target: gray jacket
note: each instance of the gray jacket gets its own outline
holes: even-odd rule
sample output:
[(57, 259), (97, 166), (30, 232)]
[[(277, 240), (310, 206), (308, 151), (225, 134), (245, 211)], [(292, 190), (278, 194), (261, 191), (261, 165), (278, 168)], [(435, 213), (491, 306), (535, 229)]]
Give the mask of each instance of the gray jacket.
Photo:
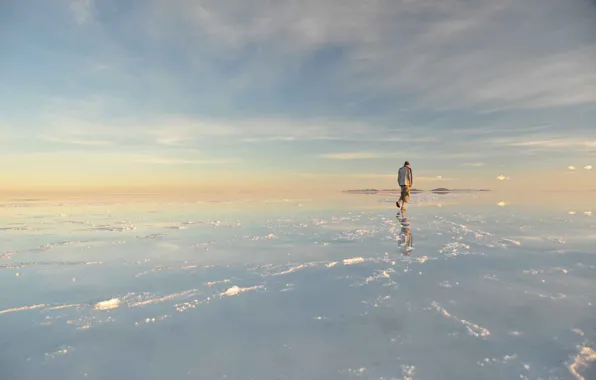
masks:
[(408, 167), (404, 166), (399, 169), (398, 176), (398, 184), (401, 186), (412, 186), (413, 182), (413, 178), (412, 169)]

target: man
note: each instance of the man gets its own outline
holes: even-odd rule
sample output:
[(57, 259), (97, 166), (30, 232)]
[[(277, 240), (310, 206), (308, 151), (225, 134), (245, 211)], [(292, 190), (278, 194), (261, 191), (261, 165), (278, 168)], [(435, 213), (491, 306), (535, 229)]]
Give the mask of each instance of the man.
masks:
[(402, 214), (406, 209), (406, 203), (409, 203), (410, 190), (413, 184), (413, 177), (412, 170), (408, 161), (406, 161), (403, 167), (400, 168), (398, 174), (398, 183), (401, 188), (401, 195), (399, 199), (396, 203), (397, 207), (401, 208)]

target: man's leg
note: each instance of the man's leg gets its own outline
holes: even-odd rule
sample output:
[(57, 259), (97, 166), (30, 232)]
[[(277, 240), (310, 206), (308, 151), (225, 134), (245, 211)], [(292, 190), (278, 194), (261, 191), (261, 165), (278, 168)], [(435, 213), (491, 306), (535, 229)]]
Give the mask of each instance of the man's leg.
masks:
[(410, 202), (409, 201), (410, 192), (410, 188), (408, 186), (404, 186), (402, 189), (402, 194), (400, 199), (402, 200), (401, 207), (402, 212), (405, 212), (406, 208), (406, 203)]
[(399, 208), (401, 207), (400, 202), (404, 201), (403, 200), (403, 196), (404, 186), (400, 186), (400, 197), (396, 203), (397, 207)]

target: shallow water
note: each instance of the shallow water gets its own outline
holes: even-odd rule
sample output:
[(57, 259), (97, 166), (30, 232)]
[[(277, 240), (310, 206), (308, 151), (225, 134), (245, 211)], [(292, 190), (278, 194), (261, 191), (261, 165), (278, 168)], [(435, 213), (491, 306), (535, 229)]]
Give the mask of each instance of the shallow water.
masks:
[(406, 225), (396, 215), (394, 200), (385, 196), (349, 196), (330, 203), (293, 199), (274, 202), (200, 203), (62, 202), (27, 200), (4, 203), (0, 217), (0, 366), (1, 379), (428, 379), (596, 379), (596, 221), (587, 208), (553, 210), (543, 206), (517, 207), (468, 194), (464, 195), (421, 195), (413, 197)]

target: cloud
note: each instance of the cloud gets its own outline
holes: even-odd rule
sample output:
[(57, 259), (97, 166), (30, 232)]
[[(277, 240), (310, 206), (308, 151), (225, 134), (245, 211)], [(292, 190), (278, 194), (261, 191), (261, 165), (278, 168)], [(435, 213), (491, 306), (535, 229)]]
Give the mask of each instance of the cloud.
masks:
[(573, 171), (577, 169), (572, 165), (567, 168), (572, 171)]
[(75, 20), (78, 25), (82, 25), (86, 23), (91, 19), (93, 6), (92, 0), (73, 0), (70, 5), (71, 9), (73, 12)]
[(379, 158), (383, 156), (374, 153), (360, 152), (356, 152), (352, 153), (340, 153), (324, 154), (319, 156), (326, 159), (335, 160), (353, 160), (374, 159)]
[[(252, 143), (278, 141), (396, 141), (392, 136), (388, 138), (386, 130), (376, 125), (352, 120), (329, 117), (290, 117), (274, 116), (236, 118), (191, 116), (180, 114), (150, 114), (142, 113), (125, 118), (110, 118), (104, 116), (116, 112), (129, 113), (129, 110), (121, 109), (124, 100), (100, 96), (95, 96), (89, 99), (76, 99), (54, 98), (48, 99), (41, 116), (41, 123), (47, 126), (53, 136), (91, 135), (117, 138), (122, 137), (139, 139), (146, 138), (159, 145), (174, 146), (193, 145), (197, 139), (214, 138), (223, 138)], [(399, 139), (399, 141), (431, 141), (426, 137), (414, 135)]]
[(107, 146), (114, 145), (113, 141), (104, 140), (82, 139), (74, 139), (54, 137), (48, 137), (40, 137), (40, 139), (46, 141), (56, 143), (76, 145), (95, 146)]
[[(238, 76), (242, 85), (248, 86), (265, 83), (273, 86), (298, 70), (318, 53), (328, 48), (337, 48), (341, 53), (330, 61), (334, 70), (328, 79), (348, 94), (357, 94), (361, 97), (380, 95), (397, 101), (404, 92), (415, 96), (417, 107), (457, 108), (478, 107), (486, 109), (539, 108), (596, 103), (596, 72), (592, 69), (596, 57), (596, 48), (586, 31), (593, 27), (594, 8), (584, 2), (562, 3), (556, 0), (501, 1), (479, 0), (472, 3), (460, 0), (431, 1), (349, 0), (305, 0), (298, 5), (293, 1), (279, 0), (273, 5), (267, 0), (221, 2), (217, 0), (194, 2), (183, 0), (160, 0), (153, 12), (154, 30), (161, 38), (178, 37), (183, 32), (194, 61), (204, 66), (204, 57), (212, 56), (233, 62), (243, 57), (246, 63)], [(246, 54), (252, 48), (257, 49), (255, 54)], [(518, 28), (521, 18), (524, 22), (522, 28)]]
[(137, 155), (131, 157), (131, 161), (139, 163), (153, 164), (158, 165), (203, 165), (226, 164), (233, 162), (229, 159), (225, 160), (205, 160), (189, 159), (173, 157), (157, 156), (149, 156)]
[(500, 175), (500, 176), (496, 178), (501, 181), (507, 180), (509, 180), (512, 178), (508, 177), (503, 176), (505, 175)]
[[(357, 179), (374, 179), (386, 181), (388, 180), (397, 181), (397, 173), (339, 173), (335, 172), (321, 173), (314, 173), (304, 172), (302, 173), (297, 173), (296, 176), (307, 178), (334, 178)], [(457, 178), (448, 177), (444, 177), (440, 178), (438, 177), (422, 176), (415, 176), (415, 182), (427, 182), (450, 181), (457, 180)]]
[(332, 172), (320, 173), (304, 172), (300, 172), (293, 175), (306, 178), (315, 178), (319, 179), (332, 178), (358, 179), (378, 179), (387, 180), (389, 179), (396, 180), (397, 177), (396, 174), (376, 173), (342, 173)]
[(458, 179), (456, 178), (438, 176), (434, 177), (419, 176), (415, 176), (414, 179), (415, 182), (426, 182), (445, 181), (452, 181)]
[(205, 159), (197, 157), (183, 157), (172, 155), (161, 155), (130, 153), (114, 151), (105, 151), (101, 152), (84, 150), (75, 150), (71, 151), (61, 150), (52, 152), (38, 152), (26, 154), (19, 154), (11, 153), (4, 156), (5, 158), (34, 164), (34, 166), (44, 166), (50, 163), (53, 165), (73, 165), (80, 168), (87, 164), (100, 165), (115, 171), (133, 164), (168, 165), (176, 166), (189, 165), (220, 165), (234, 163), (238, 160), (231, 158), (211, 158)]
[(512, 133), (517, 135), (521, 132), (527, 133), (530, 132), (542, 132), (546, 130), (552, 129), (555, 127), (551, 124), (547, 124), (534, 126), (523, 126), (523, 128), (516, 126), (512, 127), (506, 125), (496, 124), (494, 125), (490, 125), (479, 127), (467, 128), (450, 130), (450, 133), (456, 134), (475, 135), (488, 135), (497, 134), (502, 135), (506, 133)]
[(516, 141), (507, 143), (507, 145), (513, 146), (524, 147), (540, 148), (545, 149), (559, 149), (580, 148), (591, 149), (596, 148), (596, 140), (584, 139), (567, 139), (559, 138), (561, 139), (537, 140), (532, 140)]
[(586, 170), (592, 170), (592, 166), (590, 165), (588, 165), (583, 168)]

